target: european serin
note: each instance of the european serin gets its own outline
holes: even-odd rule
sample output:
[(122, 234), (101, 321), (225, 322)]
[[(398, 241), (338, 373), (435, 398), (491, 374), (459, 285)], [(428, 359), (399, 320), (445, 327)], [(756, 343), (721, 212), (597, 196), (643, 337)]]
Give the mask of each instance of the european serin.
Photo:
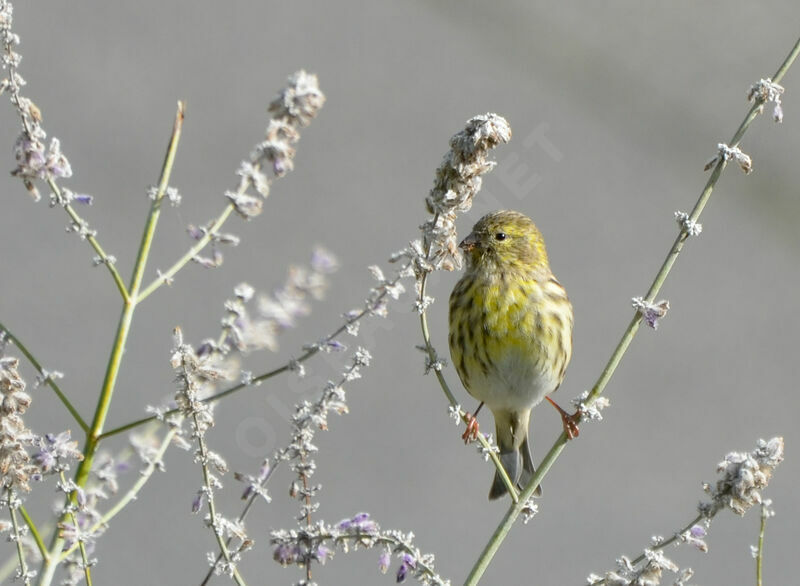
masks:
[[(500, 460), (513, 484), (522, 487), (530, 481), (534, 472), (528, 440), (528, 431), (531, 409), (560, 386), (571, 357), (572, 346), (573, 310), (565, 290), (551, 272), (542, 235), (529, 217), (514, 211), (496, 211), (481, 218), (459, 246), (466, 252), (467, 270), (452, 292), (449, 304), (449, 343), (452, 360), (464, 386), (472, 396), (490, 408), (494, 416)], [(496, 499), (508, 491), (497, 472), (489, 494), (489, 499)], [(570, 438), (577, 434), (577, 427), (573, 419), (559, 408)]]

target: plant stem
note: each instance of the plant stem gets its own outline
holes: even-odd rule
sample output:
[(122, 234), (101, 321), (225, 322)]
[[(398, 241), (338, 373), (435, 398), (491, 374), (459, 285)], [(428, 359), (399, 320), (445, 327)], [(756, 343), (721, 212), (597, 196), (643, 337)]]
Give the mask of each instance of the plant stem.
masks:
[(12, 524), (13, 533), (16, 544), (20, 575), (23, 579), (25, 586), (31, 586), (31, 580), (29, 574), (23, 546), (21, 538), (20, 528), (16, 513), (18, 504), (16, 495), (11, 488), (6, 488), (6, 497)]
[[(122, 278), (114, 263), (110, 262), (103, 262), (110, 273), (124, 301), (128, 301), (130, 296)], [(95, 251), (101, 260), (107, 260), (108, 256), (97, 239), (93, 234), (87, 234), (86, 239)], [(73, 222), (79, 226), (84, 225), (85, 221), (81, 217), (69, 203), (65, 203), (63, 207), (65, 211)], [(49, 187), (59, 200), (64, 200), (60, 188), (52, 177), (48, 176), (47, 181)]]
[(208, 229), (206, 234), (177, 261), (168, 270), (164, 272), (141, 292), (139, 299), (141, 302), (161, 286), (167, 282), (182, 268), (187, 264), (210, 242), (212, 237), (224, 223), (234, 210), (233, 204), (228, 204), (220, 215), (212, 224)]
[[(290, 370), (293, 364), (303, 363), (319, 353), (321, 348), (344, 332), (349, 326), (359, 321), (370, 313), (386, 296), (388, 292), (384, 291), (373, 300), (370, 304), (322, 339), (321, 342), (310, 347), (300, 356), (272, 370), (255, 377), (248, 382), (239, 383), (230, 388), (200, 400), (204, 403), (215, 402), (225, 397), (241, 390), (263, 382), (277, 375)], [(100, 435), (99, 439), (103, 439), (132, 429), (156, 420), (160, 416), (152, 415), (122, 425), (107, 431)], [(165, 412), (164, 417), (181, 411), (176, 408)], [(398, 282), (393, 280), (392, 284)]]
[(33, 520), (29, 515), (23, 505), (20, 505), (19, 510), (37, 546), (41, 555), (46, 559), (48, 552), (43, 540)]
[[(214, 535), (221, 553), (225, 559), (232, 577), (239, 586), (246, 586), (245, 582), (234, 562), (224, 538), (224, 532), (218, 521), (216, 510), (213, 482), (209, 468), (209, 463), (208, 452), (203, 433), (198, 431), (196, 435), (198, 443), (198, 452), (201, 465), (209, 513), (209, 519), (208, 523), (212, 526)], [(193, 415), (195, 430), (200, 429), (196, 412)]]
[[(477, 433), (477, 440), (483, 448), (484, 453), (488, 454), (505, 485), (514, 504), (518, 504), (519, 498), (517, 490), (499, 459), (495, 451), (482, 433)], [(432, 364), (438, 360), (437, 353), (430, 340), (430, 335), (426, 311), (420, 312), (420, 321), (423, 339), (429, 359)], [(445, 379), (441, 369), (434, 368), (433, 370), (442, 389), (452, 407), (457, 408), (459, 404)], [(428, 274), (424, 274), (421, 279), (419, 298), (424, 300)], [(466, 411), (460, 410), (460, 415), (464, 424), (468, 423)]]
[[(140, 491), (158, 468), (160, 462), (170, 443), (177, 432), (177, 428), (173, 428), (168, 431), (163, 439), (161, 444), (146, 467), (140, 474), (137, 480), (120, 500), (85, 532), (91, 535), (107, 524), (132, 501), (136, 500)], [(75, 544), (61, 553), (58, 560), (59, 563), (68, 557), (79, 545)]]
[(18, 338), (4, 325), (0, 321), (0, 331), (17, 346), (20, 351), (28, 360), (42, 377), (46, 383), (55, 393), (84, 432), (88, 432), (89, 427), (77, 410), (71, 403), (55, 381), (50, 377), (46, 376), (43, 368), (36, 358)]
[[(524, 503), (531, 495), (565, 447), (567, 440), (563, 431), (546, 456), (530, 482), (523, 491), (518, 502), (513, 504), (508, 510), (473, 567), (464, 586), (473, 586), (477, 584), (523, 508), (520, 503)], [(586, 400), (586, 405), (591, 405), (604, 390), (638, 330), (643, 316), (637, 312), (632, 319), (609, 360)], [(689, 235), (688, 231), (682, 227), (680, 232), (656, 275), (645, 297), (645, 302), (652, 302), (665, 281)], [(689, 217), (689, 221), (697, 221), (706, 205), (719, 178), (728, 162), (721, 156), (714, 168)], [(761, 111), (763, 101), (757, 98), (727, 146), (734, 147), (738, 145), (742, 137), (752, 122)], [(772, 79), (774, 83), (779, 83), (800, 52), (800, 38), (794, 46)]]
[(769, 507), (762, 502), (761, 507), (760, 526), (756, 559), (756, 586), (762, 586), (763, 553), (764, 543), (764, 538), (767, 520), (769, 516)]
[[(648, 548), (649, 550), (654, 551), (662, 550), (679, 540), (681, 536), (692, 529), (696, 525), (705, 519), (708, 523), (713, 519), (714, 515), (707, 517), (701, 514), (699, 514), (691, 521), (681, 529), (673, 534), (670, 538), (661, 541), (658, 545), (654, 545)], [(645, 553), (643, 553), (630, 561), (630, 566), (636, 566), (647, 558)], [(600, 580), (595, 582), (591, 582), (588, 586), (602, 586), (605, 580)]]
[(162, 169), (157, 194), (148, 217), (134, 268), (130, 286), (130, 298), (124, 305), (107, 369), (103, 386), (84, 452), (84, 459), (78, 469), (76, 481), (79, 486), (84, 486), (91, 467), (99, 436), (101, 435), (110, 406), (122, 361), (122, 356), (130, 330), (135, 309), (139, 301), (138, 296), (160, 213), (161, 204), (168, 185), (180, 136), (184, 115), (184, 104), (179, 102), (172, 135)]
[[(84, 576), (87, 586), (92, 586), (92, 581), (91, 576), (90, 565), (86, 548), (83, 538), (83, 533), (80, 528), (78, 520), (75, 514), (75, 508), (70, 506), (68, 514), (75, 529), (75, 533), (77, 540), (77, 546), (79, 547), (81, 555), (81, 560), (84, 572)], [(61, 484), (66, 486), (66, 478), (63, 471), (60, 474)]]
[[(248, 501), (237, 519), (237, 523), (242, 523), (246, 517), (256, 500), (262, 496), (255, 492), (249, 497)], [(221, 551), (217, 557), (214, 563), (209, 569), (200, 586), (206, 586), (213, 576), (215, 569), (224, 556)], [(271, 476), (280, 463), (280, 459), (269, 463), (269, 469), (266, 475), (260, 483), (260, 487), (265, 487)], [(225, 543), (227, 548), (232, 543), (233, 537), (229, 536)]]
[[(87, 482), (102, 431), (109, 411), (134, 313), (139, 300), (138, 295), (160, 212), (160, 207), (168, 185), (181, 132), (184, 115), (184, 103), (179, 101), (171, 137), (162, 169), (157, 195), (151, 206), (133, 272), (129, 289), (129, 296), (125, 299), (107, 367), (102, 388), (91, 426), (87, 434), (83, 450), (84, 458), (79, 465), (74, 480), (79, 487), (84, 487)], [(63, 547), (63, 540), (56, 532), (50, 550), (50, 556), (45, 561), (40, 585), (46, 586), (52, 582), (56, 566), (52, 560), (57, 558)]]

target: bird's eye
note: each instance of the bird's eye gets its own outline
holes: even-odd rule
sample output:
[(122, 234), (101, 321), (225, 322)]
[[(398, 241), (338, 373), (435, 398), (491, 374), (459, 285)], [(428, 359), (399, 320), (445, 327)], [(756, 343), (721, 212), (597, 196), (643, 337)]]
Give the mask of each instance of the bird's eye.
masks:
[(499, 232), (495, 234), (495, 239), (499, 241), (501, 241), (505, 240), (507, 236), (506, 233), (502, 232)]

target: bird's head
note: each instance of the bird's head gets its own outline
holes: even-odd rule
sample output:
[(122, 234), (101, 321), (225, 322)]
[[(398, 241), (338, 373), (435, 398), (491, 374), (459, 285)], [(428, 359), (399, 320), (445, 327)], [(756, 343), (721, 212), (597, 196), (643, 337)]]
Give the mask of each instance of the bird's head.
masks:
[(472, 270), (531, 271), (546, 273), (550, 271), (543, 237), (531, 219), (516, 211), (501, 210), (489, 213), (481, 218), (474, 226), (472, 231), (459, 245), (467, 257), (468, 269)]

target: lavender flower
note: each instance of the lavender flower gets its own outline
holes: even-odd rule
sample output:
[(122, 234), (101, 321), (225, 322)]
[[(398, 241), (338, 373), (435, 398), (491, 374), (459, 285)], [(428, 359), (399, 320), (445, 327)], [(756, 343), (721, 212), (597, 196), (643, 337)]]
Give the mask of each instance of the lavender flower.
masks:
[(412, 246), (408, 253), (416, 253), (415, 269), (418, 274), (437, 269), (453, 270), (462, 266), (462, 257), (458, 245), (455, 223), (457, 213), (466, 212), (471, 208), (474, 195), (480, 190), (483, 175), (493, 169), (496, 163), (488, 160), (489, 152), (501, 143), (507, 143), (511, 138), (511, 130), (506, 120), (496, 114), (488, 113), (468, 120), (464, 130), (453, 136), (450, 141), (451, 150), (447, 153), (435, 176), (434, 185), (426, 199), (427, 210), (434, 216), (422, 225), (423, 239), (422, 246)]
[(405, 533), (395, 530), (384, 530), (366, 513), (359, 513), (332, 526), (321, 522), (293, 530), (275, 530), (271, 532), (271, 543), (273, 547), (273, 559), (283, 566), (294, 565), (305, 567), (312, 561), (321, 561), (329, 558), (337, 548), (346, 553), (359, 548), (381, 548), (378, 566), (379, 571), (386, 574), (390, 566), (393, 551), (401, 561), (395, 574), (396, 580), (400, 583), (412, 575), (423, 584), (435, 586), (449, 586), (450, 582), (437, 575), (434, 568), (434, 557), (429, 554), (424, 554), (413, 544), (413, 533)]
[(396, 582), (400, 583), (404, 582), (407, 576), (409, 571), (413, 570), (416, 566), (416, 561), (413, 557), (408, 554), (403, 554), (401, 563), (397, 570), (396, 577)]
[(764, 104), (770, 102), (774, 103), (773, 114), (773, 120), (778, 123), (783, 122), (783, 112), (782, 108), (781, 97), (785, 90), (783, 86), (773, 82), (770, 78), (762, 79), (757, 83), (752, 85), (749, 90), (747, 96), (748, 101), (757, 101), (760, 105), (760, 111), (763, 111)]
[[(248, 160), (242, 162), (237, 173), (241, 179), (237, 191), (229, 191), (224, 194), (236, 211), (243, 219), (249, 220), (259, 215), (263, 208), (263, 201), (269, 194), (270, 180), (261, 168), (269, 168), (275, 177), (281, 177), (292, 170), (295, 151), (293, 144), (300, 140), (299, 128), (307, 126), (318, 113), (326, 100), (319, 88), (316, 76), (299, 70), (288, 78), (288, 84), (270, 104), (269, 110), (273, 115), (267, 126), (265, 140), (255, 146)], [(256, 190), (256, 196), (247, 193), (251, 186)]]
[(78, 448), (78, 441), (71, 441), (71, 435), (68, 430), (59, 434), (47, 434), (38, 440), (39, 450), (33, 455), (33, 460), (42, 474), (47, 474), (53, 472), (65, 471), (69, 469), (69, 464), (71, 460), (78, 461), (83, 460), (83, 454)]
[(643, 317), (648, 326), (655, 330), (658, 328), (659, 320), (665, 316), (670, 308), (669, 301), (663, 300), (656, 303), (647, 302), (641, 297), (636, 297), (632, 299), (632, 305)]
[(38, 438), (26, 427), (22, 417), (31, 402), (31, 398), (25, 391), (26, 384), (17, 371), (18, 359), (11, 357), (0, 357), (0, 480), (5, 488), (16, 488), (26, 491), (30, 490), (29, 479), (39, 473), (38, 467), (32, 462), (26, 448), (36, 445)]
[(737, 162), (744, 173), (749, 174), (752, 170), (752, 161), (750, 157), (742, 151), (738, 146), (731, 147), (724, 143), (720, 143), (716, 146), (718, 150), (714, 157), (708, 160), (704, 167), (704, 171), (710, 169), (722, 161), (726, 162), (732, 159)]
[(391, 561), (391, 550), (385, 548), (379, 557), (379, 569), (381, 573), (386, 574), (390, 565)]
[[(257, 300), (257, 312), (251, 313), (247, 304), (254, 298), (255, 290), (246, 283), (241, 284), (234, 290), (235, 298), (225, 302), (226, 315), (222, 321), (225, 334), (225, 344), (242, 352), (248, 352), (266, 348), (275, 352), (278, 348), (277, 336), (285, 330), (294, 327), (300, 318), (308, 315), (311, 310), (310, 299), (318, 300), (322, 299), (329, 285), (328, 275), (337, 269), (338, 265), (333, 254), (318, 246), (313, 252), (310, 267), (291, 266), (286, 282), (271, 295), (260, 295)], [(211, 349), (210, 342), (205, 342), (206, 347)]]
[(301, 70), (293, 74), (288, 79), (288, 84), (270, 104), (269, 111), (273, 113), (276, 119), (287, 119), (293, 126), (306, 127), (318, 113), (325, 101), (325, 97), (319, 89), (317, 76)]
[(767, 441), (759, 440), (757, 448), (751, 452), (732, 452), (726, 455), (723, 461), (718, 465), (717, 470), (722, 476), (713, 487), (707, 483), (704, 488), (711, 497), (711, 502), (700, 503), (699, 512), (710, 518), (723, 508), (729, 508), (740, 517), (751, 507), (762, 502), (761, 492), (767, 485), (775, 468), (784, 460), (784, 442), (782, 437), (776, 437)]
[(688, 530), (680, 534), (679, 538), (686, 543), (695, 547), (700, 551), (704, 553), (708, 551), (708, 545), (705, 539), (707, 535), (707, 531), (704, 526), (695, 524)]
[(691, 236), (698, 236), (702, 231), (702, 224), (699, 223), (691, 219), (688, 213), (681, 211), (677, 211), (673, 214), (676, 220), (681, 229)]
[(688, 528), (668, 539), (654, 538), (653, 547), (645, 550), (643, 555), (632, 561), (624, 555), (617, 560), (617, 570), (608, 572), (603, 576), (593, 574), (587, 579), (591, 585), (640, 586), (652, 586), (660, 584), (664, 569), (679, 575), (675, 585), (685, 585), (693, 574), (689, 568), (681, 570), (676, 564), (664, 556), (663, 549), (671, 543), (687, 543), (706, 553), (708, 549), (706, 541), (707, 529), (713, 517), (724, 508), (729, 508), (740, 516), (755, 504), (762, 503), (761, 490), (766, 487), (774, 470), (783, 459), (784, 439), (778, 436), (768, 441), (759, 440), (756, 450), (749, 453), (739, 452), (730, 452), (716, 468), (722, 475), (715, 487), (707, 484), (703, 487), (712, 498), (711, 502), (701, 503), (698, 507), (703, 524), (692, 523)]

